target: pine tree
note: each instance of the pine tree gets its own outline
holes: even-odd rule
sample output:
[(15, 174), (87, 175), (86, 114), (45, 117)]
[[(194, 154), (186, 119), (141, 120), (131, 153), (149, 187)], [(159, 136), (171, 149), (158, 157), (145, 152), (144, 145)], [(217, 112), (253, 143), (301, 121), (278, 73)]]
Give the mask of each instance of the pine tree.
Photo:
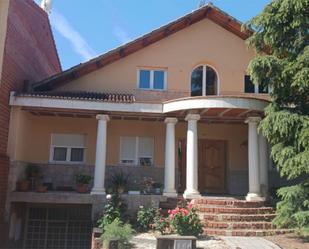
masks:
[(254, 83), (272, 89), (271, 96), (272, 101), (265, 110), (265, 117), (260, 124), (259, 129), (271, 145), (271, 156), (281, 176), (290, 180), (290, 185), (279, 189), (277, 193), (281, 200), (277, 204), (277, 216), (273, 222), (280, 227), (309, 227), (309, 0), (273, 0), (260, 14), (244, 25), (244, 29), (249, 29), (254, 31), (253, 35), (247, 40), (249, 47), (255, 48), (257, 56), (249, 63), (249, 73)]

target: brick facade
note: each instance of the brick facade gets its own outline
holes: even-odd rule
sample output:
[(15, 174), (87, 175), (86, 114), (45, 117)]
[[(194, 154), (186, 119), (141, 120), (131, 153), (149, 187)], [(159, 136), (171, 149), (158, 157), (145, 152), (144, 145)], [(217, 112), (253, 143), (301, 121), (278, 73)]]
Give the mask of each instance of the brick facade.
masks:
[(7, 182), (9, 163), (9, 159), (7, 155), (7, 148), (10, 114), (9, 99), (10, 91), (21, 90), (25, 81), (37, 81), (49, 76), (60, 72), (61, 68), (47, 14), (31, 0), (11, 0), (9, 5), (7, 27), (3, 57), (2, 74), (0, 78), (0, 229), (3, 222), (5, 206), (7, 186)]

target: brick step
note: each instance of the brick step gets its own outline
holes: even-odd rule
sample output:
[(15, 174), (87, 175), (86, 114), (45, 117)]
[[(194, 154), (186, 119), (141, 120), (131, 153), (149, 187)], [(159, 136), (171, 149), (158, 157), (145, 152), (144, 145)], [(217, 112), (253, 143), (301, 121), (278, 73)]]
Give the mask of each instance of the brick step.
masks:
[(199, 213), (200, 217), (202, 220), (211, 221), (216, 221), (235, 222), (245, 222), (264, 221), (272, 221), (275, 217), (276, 215), (272, 213), (273, 214), (223, 214), (205, 213)]
[(244, 230), (242, 229), (249, 230), (253, 229), (256, 230), (277, 229), (275, 228), (277, 227), (270, 222), (261, 221), (259, 222), (223, 222), (209, 221), (205, 221), (204, 223), (204, 227), (207, 228), (217, 229), (234, 230)]
[(220, 206), (202, 205), (198, 205), (197, 208), (199, 212), (210, 213), (225, 213), (244, 214), (267, 214), (272, 213), (274, 212), (273, 208), (269, 207), (250, 208), (246, 208), (228, 207)]
[(265, 201), (251, 201), (232, 199), (227, 199), (221, 198), (223, 199), (217, 198), (203, 198), (201, 199), (197, 199), (193, 200), (193, 204), (196, 205), (209, 205), (220, 206), (231, 207), (250, 208), (256, 208), (265, 206)]
[(280, 229), (260, 230), (230, 230), (216, 229), (204, 228), (203, 236), (213, 235), (230, 236), (269, 236), (282, 234), (291, 233), (295, 231), (292, 229)]

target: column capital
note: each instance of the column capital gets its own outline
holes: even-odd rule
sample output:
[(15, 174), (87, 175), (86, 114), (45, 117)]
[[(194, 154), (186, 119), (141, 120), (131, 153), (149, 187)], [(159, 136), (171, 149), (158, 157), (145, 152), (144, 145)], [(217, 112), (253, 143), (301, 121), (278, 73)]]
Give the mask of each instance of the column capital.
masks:
[(166, 119), (165, 117), (164, 123), (168, 124), (169, 123), (175, 124), (179, 121), (178, 120), (177, 118), (167, 117)]
[(261, 120), (261, 117), (257, 116), (249, 116), (245, 121), (245, 123), (254, 123), (258, 124)]
[(99, 120), (110, 121), (109, 115), (102, 114), (98, 114), (97, 116), (96, 114), (96, 119)]
[(185, 118), (186, 121), (196, 120), (197, 122), (200, 118), (200, 115), (198, 114), (187, 114)]

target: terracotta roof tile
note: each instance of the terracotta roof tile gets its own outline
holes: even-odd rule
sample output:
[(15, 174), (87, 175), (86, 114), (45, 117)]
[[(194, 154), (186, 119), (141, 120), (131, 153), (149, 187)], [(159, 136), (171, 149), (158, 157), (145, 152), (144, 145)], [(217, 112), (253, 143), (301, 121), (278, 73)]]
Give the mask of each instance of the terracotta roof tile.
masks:
[(109, 102), (117, 102), (130, 103), (135, 102), (135, 98), (133, 94), (108, 93), (95, 92), (77, 91), (76, 92), (70, 91), (71, 92), (63, 91), (50, 91), (46, 92), (42, 92), (20, 93), (16, 93), (15, 96), (22, 97), (30, 97), (43, 98), (64, 99), (85, 100), (91, 100)]

